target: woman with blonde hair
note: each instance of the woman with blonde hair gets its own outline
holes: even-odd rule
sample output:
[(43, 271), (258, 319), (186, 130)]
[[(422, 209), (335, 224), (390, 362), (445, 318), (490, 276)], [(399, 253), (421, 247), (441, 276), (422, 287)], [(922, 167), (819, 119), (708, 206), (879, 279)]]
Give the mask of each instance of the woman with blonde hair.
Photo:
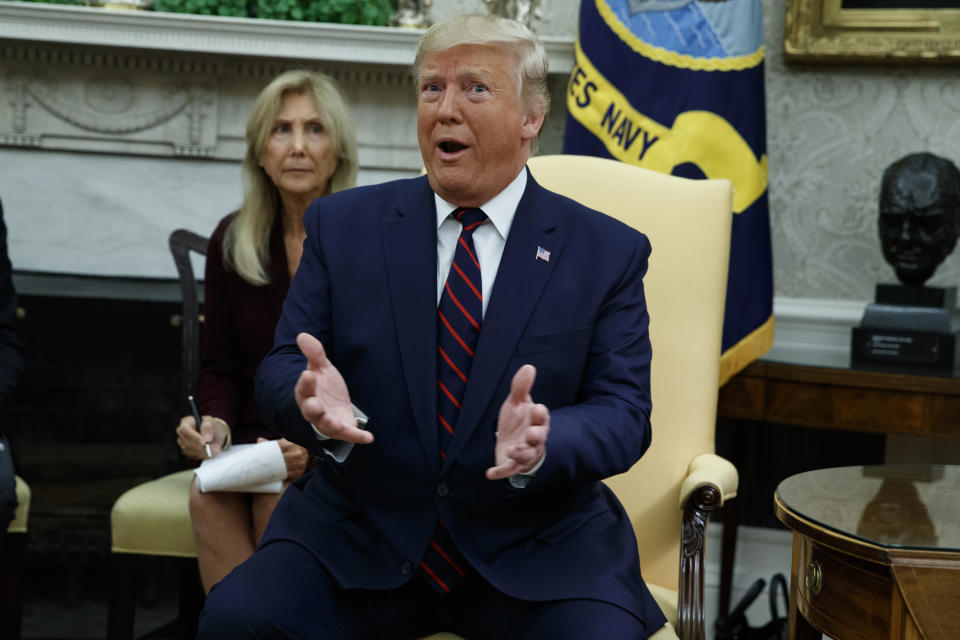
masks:
[[(246, 128), (247, 150), (243, 161), (244, 199), (239, 209), (222, 219), (209, 240), (205, 274), (204, 341), (200, 367), (197, 398), (202, 419), (199, 429), (193, 416), (184, 416), (177, 428), (178, 443), (184, 455), (197, 460), (217, 455), (233, 442), (254, 442), (277, 438), (287, 466), (286, 484), (305, 473), (310, 458), (307, 450), (282, 438), (263, 422), (253, 397), (253, 381), (257, 366), (272, 346), (274, 331), (289, 284), (299, 264), (305, 232), (302, 219), (311, 200), (354, 186), (357, 170), (356, 133), (345, 102), (330, 78), (318, 72), (292, 70), (279, 75), (262, 90), (253, 106)], [(221, 492), (203, 493), (191, 486), (190, 509), (202, 582), (205, 592), (254, 552), (280, 494)]]

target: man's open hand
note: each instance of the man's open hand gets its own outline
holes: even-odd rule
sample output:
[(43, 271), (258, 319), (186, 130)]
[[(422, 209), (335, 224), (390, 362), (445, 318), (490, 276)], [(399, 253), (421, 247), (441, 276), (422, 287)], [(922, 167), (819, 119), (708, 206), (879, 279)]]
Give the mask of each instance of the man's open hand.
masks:
[(513, 377), (510, 392), (499, 412), (497, 439), (495, 447), (495, 465), (486, 471), (486, 478), (493, 480), (507, 478), (515, 474), (528, 472), (536, 466), (545, 453), (545, 447), (549, 429), (550, 416), (548, 408), (541, 404), (534, 404), (530, 394), (536, 375), (536, 370), (532, 365), (526, 364), (521, 367)]
[(310, 423), (322, 434), (332, 439), (363, 444), (371, 443), (374, 438), (370, 432), (359, 429), (352, 408), (349, 394), (344, 380), (340, 373), (326, 356), (324, 348), (321, 342), (309, 334), (300, 332), (297, 337), (297, 344), (307, 359), (307, 369), (302, 372), (295, 388), (295, 398), (303, 416)]

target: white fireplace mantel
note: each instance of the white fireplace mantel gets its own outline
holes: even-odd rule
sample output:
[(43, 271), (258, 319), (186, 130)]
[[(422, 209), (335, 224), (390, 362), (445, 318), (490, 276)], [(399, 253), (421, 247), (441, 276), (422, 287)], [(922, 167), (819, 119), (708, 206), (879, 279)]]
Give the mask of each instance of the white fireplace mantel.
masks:
[[(284, 69), (303, 67), (323, 71), (335, 78), (350, 106), (357, 133), (360, 185), (419, 175), (422, 161), (416, 135), (416, 100), (408, 72), (422, 30), (202, 16), (0, 1), (0, 167), (0, 194), (9, 231), (8, 242), (16, 270), (93, 276), (173, 277), (174, 269), (165, 243), (170, 231), (181, 226), (207, 235), (242, 200), (240, 161), (246, 151), (245, 124), (250, 107), (263, 86)], [(559, 152), (564, 117), (563, 100), (573, 57), (573, 39), (542, 37), (550, 59), (553, 108), (539, 144), (544, 152)]]
[[(424, 31), (417, 29), (220, 17), (141, 11), (108, 9), (0, 1), (0, 39), (151, 50), (369, 64), (407, 67), (412, 63), (417, 40)], [(564, 38), (540, 37), (548, 53), (551, 73), (568, 74), (572, 68), (573, 41)]]

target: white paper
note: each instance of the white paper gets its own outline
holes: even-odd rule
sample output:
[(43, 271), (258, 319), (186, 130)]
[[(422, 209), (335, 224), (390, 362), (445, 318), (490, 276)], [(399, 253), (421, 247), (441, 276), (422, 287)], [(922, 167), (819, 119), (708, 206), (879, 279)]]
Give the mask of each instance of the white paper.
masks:
[(273, 440), (254, 444), (236, 444), (212, 458), (203, 460), (195, 472), (196, 484), (201, 492), (218, 491), (229, 491), (259, 493), (280, 493), (287, 474), (286, 464), (277, 441)]

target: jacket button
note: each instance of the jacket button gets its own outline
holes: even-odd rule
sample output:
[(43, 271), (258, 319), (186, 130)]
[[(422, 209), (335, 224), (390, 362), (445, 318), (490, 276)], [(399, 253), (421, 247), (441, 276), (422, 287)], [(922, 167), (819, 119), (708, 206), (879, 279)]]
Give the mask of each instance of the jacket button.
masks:
[(447, 496), (449, 492), (448, 485), (444, 482), (439, 482), (436, 487), (436, 492), (438, 496), (443, 497)]
[(407, 561), (403, 561), (400, 566), (401, 573), (405, 576), (411, 575), (413, 571), (413, 567), (411, 563)]

